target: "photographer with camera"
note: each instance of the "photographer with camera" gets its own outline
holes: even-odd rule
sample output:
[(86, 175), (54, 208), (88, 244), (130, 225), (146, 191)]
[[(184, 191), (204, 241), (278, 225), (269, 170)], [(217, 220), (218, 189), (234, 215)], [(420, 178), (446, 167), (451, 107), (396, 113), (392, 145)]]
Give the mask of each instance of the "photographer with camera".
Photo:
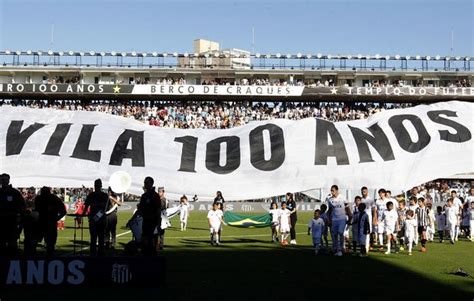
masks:
[(84, 212), (88, 212), (90, 206), (89, 222), (90, 240), (90, 255), (93, 256), (104, 256), (105, 245), (106, 209), (108, 202), (109, 198), (108, 194), (102, 191), (102, 181), (98, 178), (94, 183), (94, 191), (89, 194), (86, 199), (85, 202)]

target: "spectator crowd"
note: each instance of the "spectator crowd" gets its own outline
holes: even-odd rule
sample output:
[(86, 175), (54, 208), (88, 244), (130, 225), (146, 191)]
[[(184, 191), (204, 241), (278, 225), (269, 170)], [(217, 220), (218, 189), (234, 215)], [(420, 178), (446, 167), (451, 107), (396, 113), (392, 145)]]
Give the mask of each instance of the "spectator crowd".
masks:
[(33, 108), (47, 108), (71, 111), (87, 111), (100, 112), (134, 119), (153, 126), (172, 128), (178, 128), (225, 129), (240, 126), (255, 121), (278, 119), (300, 120), (306, 118), (320, 118), (332, 121), (345, 121), (363, 119), (367, 118), (376, 113), (389, 109), (407, 107), (411, 104), (386, 104), (378, 105), (371, 103), (287, 103), (258, 103), (253, 105), (241, 102), (208, 102), (192, 103), (162, 102), (149, 102), (131, 101), (126, 103), (95, 101), (90, 102), (74, 101), (51, 101), (25, 100), (23, 101), (0, 101), (0, 105), (23, 106)]
[[(310, 79), (296, 78), (292, 75), (284, 78), (257, 77), (247, 78), (205, 78), (197, 81), (193, 78), (192, 82), (188, 81), (183, 77), (165, 77), (159, 78), (136, 76), (121, 80), (111, 80), (101, 81), (98, 77), (96, 84), (119, 84), (142, 85), (148, 85), (152, 84), (159, 85), (190, 85), (194, 84), (203, 85), (227, 85), (250, 86), (303, 86), (311, 88), (340, 86), (349, 87), (353, 87), (358, 86), (354, 80), (338, 80), (336, 76), (325, 76), (319, 79)], [(362, 80), (362, 87), (434, 87), (453, 88), (472, 87), (472, 81), (466, 78), (459, 78), (454, 80), (447, 80), (437, 81), (422, 79), (415, 80), (393, 79), (380, 79)], [(41, 84), (82, 84), (83, 80), (80, 75), (67, 77), (61, 76), (44, 76)], [(13, 82), (20, 83), (14, 80)]]

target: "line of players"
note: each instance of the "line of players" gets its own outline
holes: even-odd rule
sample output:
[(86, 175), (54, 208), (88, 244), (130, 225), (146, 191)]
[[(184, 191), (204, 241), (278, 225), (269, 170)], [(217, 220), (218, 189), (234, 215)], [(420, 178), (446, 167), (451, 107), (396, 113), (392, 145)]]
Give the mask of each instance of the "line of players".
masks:
[[(353, 253), (359, 247), (361, 256), (365, 256), (378, 245), (378, 249), (388, 254), (395, 250), (398, 242), (399, 246), (398, 251), (403, 251), (407, 246), (408, 255), (412, 255), (413, 246), (421, 243), (421, 252), (427, 252), (426, 246), (428, 241), (433, 241), (436, 231), (441, 244), (447, 233), (451, 243), (455, 244), (462, 229), (466, 237), (474, 241), (474, 186), (470, 191), (470, 195), (466, 197), (464, 204), (457, 196), (456, 190), (451, 192), (451, 196), (443, 207), (439, 206), (434, 211), (431, 204), (413, 188), (407, 205), (405, 200), (398, 201), (391, 197), (391, 192), (384, 189), (378, 191), (379, 198), (375, 200), (369, 197), (368, 187), (361, 187), (361, 196), (356, 196), (352, 206), (339, 192), (338, 185), (332, 185), (331, 192), (323, 205), (314, 212), (314, 217), (308, 222), (308, 236), (311, 232), (316, 255), (320, 252), (322, 246), (328, 248), (328, 233), (330, 232), (332, 240), (332, 250), (335, 256), (341, 256), (348, 249), (350, 240)], [(273, 218), (272, 223), (272, 241), (276, 240), (278, 229), (281, 234), (281, 242), (284, 246), (289, 230), (289, 211), (283, 201), (279, 210), (274, 203), (270, 212)], [(352, 232), (352, 240), (349, 239), (349, 232)]]

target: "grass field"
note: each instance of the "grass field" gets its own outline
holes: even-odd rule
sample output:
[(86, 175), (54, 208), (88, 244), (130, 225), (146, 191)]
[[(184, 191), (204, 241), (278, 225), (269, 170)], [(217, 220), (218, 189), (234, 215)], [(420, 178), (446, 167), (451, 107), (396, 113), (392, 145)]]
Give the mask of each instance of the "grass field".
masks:
[[(107, 296), (121, 297), (130, 296), (137, 298), (159, 295), (164, 299), (191, 300), (215, 298), (223, 300), (244, 299), (253, 300), (252, 296), (260, 296), (266, 300), (288, 299), (299, 300), (314, 300), (316, 296), (330, 292), (340, 296), (351, 296), (357, 300), (364, 295), (391, 299), (410, 298), (425, 293), (429, 300), (448, 297), (452, 300), (472, 300), (474, 296), (474, 279), (448, 274), (457, 268), (462, 268), (474, 276), (474, 243), (462, 239), (455, 245), (435, 242), (428, 244), (428, 253), (420, 253), (418, 246), (411, 257), (405, 252), (387, 255), (377, 251), (373, 252), (366, 258), (350, 255), (341, 257), (327, 256), (314, 256), (306, 225), (312, 213), (299, 213), (297, 228), (297, 246), (282, 247), (270, 242), (270, 229), (244, 229), (229, 227), (224, 227), (221, 246), (210, 246), (206, 212), (192, 212), (189, 221), (188, 230), (182, 233), (179, 228), (179, 218), (172, 219), (173, 227), (166, 230), (165, 249), (161, 254), (166, 258), (168, 267), (167, 276), (167, 287), (163, 289), (152, 288), (136, 290), (130, 289), (116, 290), (112, 291), (104, 289), (103, 293)], [(59, 233), (58, 246), (58, 253), (62, 255), (70, 255), (72, 251), (73, 233), (73, 219), (68, 217), (66, 230)], [(123, 226), (131, 216), (131, 212), (121, 212), (119, 216), (118, 239), (118, 248), (108, 255), (121, 255), (124, 244), (132, 239), (131, 232)], [(76, 292), (92, 296), (101, 292), (75, 289), (54, 290), (55, 297), (66, 300), (75, 297), (82, 300)], [(0, 292), (0, 300), (18, 299), (28, 296), (30, 292), (16, 290)], [(87, 254), (88, 229), (84, 229), (83, 254)], [(51, 297), (51, 291), (40, 289), (35, 292), (37, 296)]]

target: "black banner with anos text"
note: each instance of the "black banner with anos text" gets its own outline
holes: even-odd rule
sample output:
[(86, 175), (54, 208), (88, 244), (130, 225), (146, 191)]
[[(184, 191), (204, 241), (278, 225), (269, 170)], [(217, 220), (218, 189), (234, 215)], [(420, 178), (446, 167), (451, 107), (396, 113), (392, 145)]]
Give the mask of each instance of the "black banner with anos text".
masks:
[(474, 87), (368, 87), (324, 86), (251, 86), (229, 85), (171, 85), (139, 84), (135, 85), (127, 84), (57, 84), (27, 83), (0, 83), (0, 98), (20, 98), (24, 97), (42, 99), (46, 98), (67, 99), (75, 99), (79, 98), (92, 99), (153, 99), (157, 97), (183, 97), (192, 96), (197, 99), (218, 96), (224, 98), (240, 98), (244, 97), (251, 98), (280, 99), (291, 98), (295, 100), (317, 100), (321, 99), (348, 100), (378, 100), (409, 101), (422, 100), (427, 101), (461, 99), (465, 101), (474, 101)]
[(0, 287), (5, 288), (39, 286), (91, 286), (95, 287), (114, 286), (140, 286), (165, 287), (166, 266), (164, 257), (60, 257), (55, 259), (33, 258), (29, 259), (23, 258), (13, 258), (7, 259), (3, 257), (0, 261)]

